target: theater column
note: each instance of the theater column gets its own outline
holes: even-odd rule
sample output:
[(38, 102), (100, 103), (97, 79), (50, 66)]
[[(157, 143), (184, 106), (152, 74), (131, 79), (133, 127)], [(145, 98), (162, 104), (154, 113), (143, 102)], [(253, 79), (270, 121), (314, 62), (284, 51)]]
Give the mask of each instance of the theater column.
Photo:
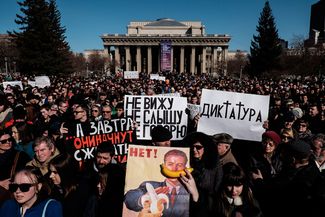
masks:
[(130, 71), (131, 69), (131, 62), (130, 47), (128, 46), (125, 47), (126, 59), (126, 71)]
[(193, 75), (195, 72), (195, 47), (192, 47), (191, 50), (191, 60), (190, 67), (190, 71)]
[(173, 72), (173, 55), (174, 57), (173, 52), (173, 47), (171, 47), (171, 55), (170, 59), (171, 57), (170, 62), (170, 67), (171, 65), (170, 71)]
[(147, 62), (148, 70), (148, 74), (152, 73), (152, 49), (149, 45), (148, 47), (147, 50)]
[(142, 64), (141, 59), (141, 48), (139, 45), (137, 48), (136, 60), (137, 64), (137, 71), (140, 72), (141, 72), (142, 69), (141, 68)]
[(224, 61), (222, 61), (224, 65), (223, 68), (224, 71), (223, 72), (225, 77), (227, 74), (227, 61), (228, 53), (228, 49), (226, 46), (223, 50), (223, 57), (222, 55), (223, 60)]
[(184, 73), (184, 47), (181, 47), (180, 50), (180, 73)]
[(213, 47), (213, 63), (212, 72), (214, 76), (217, 72), (218, 64), (218, 51), (217, 47)]
[(121, 64), (120, 60), (120, 56), (119, 47), (117, 46), (115, 46), (115, 74), (121, 66), (120, 64)]
[(201, 65), (201, 73), (206, 73), (206, 47), (203, 47), (202, 49), (202, 53), (201, 62), (202, 60)]

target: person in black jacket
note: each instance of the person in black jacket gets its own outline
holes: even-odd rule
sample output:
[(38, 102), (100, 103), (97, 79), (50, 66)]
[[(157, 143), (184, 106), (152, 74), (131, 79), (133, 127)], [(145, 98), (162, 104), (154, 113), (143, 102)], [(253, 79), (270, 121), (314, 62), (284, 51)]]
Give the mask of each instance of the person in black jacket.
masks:
[(97, 180), (96, 185), (98, 190), (90, 196), (83, 216), (86, 217), (103, 217), (105, 216), (118, 217), (122, 216), (122, 211), (124, 194), (125, 174), (124, 170), (117, 164), (110, 163), (100, 170), (97, 175)]
[(199, 194), (199, 201), (195, 203), (192, 200), (190, 208), (190, 216), (198, 216), (202, 217), (206, 216), (210, 216), (213, 208), (213, 199), (215, 195), (219, 188), (222, 177), (222, 169), (218, 166), (219, 160), (219, 156), (216, 150), (216, 145), (211, 137), (201, 132), (193, 132), (184, 138), (182, 142), (184, 146), (190, 147), (191, 167), (195, 168), (192, 173), (195, 180), (196, 184)]
[(255, 198), (249, 186), (248, 180), (244, 172), (241, 167), (232, 162), (228, 162), (223, 167), (223, 177), (221, 185), (215, 201), (215, 212), (213, 216), (224, 217), (234, 217), (238, 216), (245, 217), (262, 217), (263, 215), (258, 202)]
[(8, 191), (10, 180), (15, 172), (25, 167), (26, 163), (31, 159), (29, 157), (26, 153), (18, 151), (13, 147), (13, 139), (10, 135), (10, 133), (6, 130), (0, 130), (0, 185), (0, 204), (4, 199), (8, 199), (8, 197), (1, 197), (6, 195), (10, 196), (9, 192)]

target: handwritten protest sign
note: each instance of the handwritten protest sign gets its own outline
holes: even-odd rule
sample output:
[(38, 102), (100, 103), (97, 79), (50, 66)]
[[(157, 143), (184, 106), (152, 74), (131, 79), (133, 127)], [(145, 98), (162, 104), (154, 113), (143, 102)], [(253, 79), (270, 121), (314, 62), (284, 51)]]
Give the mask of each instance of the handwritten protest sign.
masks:
[(234, 138), (255, 141), (261, 141), (261, 135), (265, 130), (262, 126), (264, 121), (266, 121), (268, 117), (269, 101), (269, 96), (257, 95), (222, 91), (202, 89), (201, 106), (202, 115), (198, 123), (198, 131), (204, 132), (210, 135), (225, 132), (231, 134)]
[(36, 86), (36, 82), (34, 81), (32, 81), (28, 80), (28, 85), (33, 86), (31, 87), (35, 87)]
[(187, 129), (187, 116), (185, 112), (187, 105), (187, 99), (183, 97), (177, 97), (159, 96), (161, 95), (153, 96), (135, 96), (127, 95), (124, 99), (124, 108), (126, 117), (130, 117), (138, 123), (139, 127), (137, 130), (137, 138), (144, 140), (150, 140), (151, 138), (150, 134), (151, 130), (154, 126), (161, 125), (169, 129), (173, 136), (172, 140), (179, 140), (185, 137)]
[(150, 79), (153, 80), (159, 80), (159, 74), (150, 74)]
[[(126, 169), (125, 192), (125, 197), (123, 211), (123, 217), (137, 217), (146, 212), (152, 216), (163, 216), (167, 217), (176, 216), (189, 216), (189, 195), (187, 191), (181, 183), (177, 179), (164, 176), (163, 169), (164, 167), (173, 171), (176, 170), (170, 167), (170, 160), (177, 161), (178, 171), (189, 167), (189, 148), (180, 148), (164, 147), (150, 146), (130, 145), (129, 148), (127, 169)], [(177, 199), (172, 202), (172, 189), (169, 190), (167, 186), (166, 182), (173, 182), (177, 189)], [(155, 193), (155, 189), (161, 187), (165, 187), (165, 191), (161, 191), (161, 193)], [(151, 208), (146, 210), (146, 202), (152, 203)], [(159, 199), (163, 200), (158, 209), (155, 209), (158, 204)], [(141, 171), (141, 175), (139, 175), (139, 171)]]
[(3, 82), (3, 86), (5, 90), (9, 84), (12, 88), (13, 87), (17, 85), (22, 89), (20, 90), (23, 90), (23, 86), (21, 81), (5, 81), (7, 82)]
[(124, 71), (124, 79), (139, 79), (139, 72), (137, 71)]
[(82, 161), (90, 159), (94, 157), (96, 147), (103, 142), (108, 142), (109, 144), (114, 146), (115, 152), (115, 157), (117, 162), (121, 163), (125, 163), (127, 155), (128, 148), (128, 144), (132, 144), (133, 140), (132, 119), (128, 118), (121, 118), (119, 119), (115, 119), (108, 121), (107, 120), (103, 121), (84, 123), (85, 124), (79, 123), (75, 125), (71, 125), (68, 130), (69, 134), (66, 138), (70, 150), (77, 161)]
[(35, 80), (36, 86), (37, 86), (41, 88), (45, 88), (43, 87), (49, 86), (51, 85), (50, 80), (48, 76), (35, 76)]

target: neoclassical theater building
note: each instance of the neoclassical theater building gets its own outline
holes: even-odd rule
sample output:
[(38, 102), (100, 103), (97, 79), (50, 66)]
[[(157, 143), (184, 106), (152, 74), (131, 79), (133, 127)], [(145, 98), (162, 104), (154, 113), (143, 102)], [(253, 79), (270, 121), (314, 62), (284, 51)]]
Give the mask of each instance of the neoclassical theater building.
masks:
[(159, 19), (155, 21), (138, 21), (130, 22), (127, 28), (127, 34), (105, 34), (101, 36), (104, 46), (105, 53), (109, 54), (115, 67), (116, 71), (121, 69), (125, 71), (136, 71), (148, 73), (154, 73), (166, 71), (187, 72), (200, 74), (205, 73), (225, 75), (227, 71), (227, 57), (230, 35), (210, 34), (206, 34), (205, 27), (200, 21), (178, 21), (171, 19)]

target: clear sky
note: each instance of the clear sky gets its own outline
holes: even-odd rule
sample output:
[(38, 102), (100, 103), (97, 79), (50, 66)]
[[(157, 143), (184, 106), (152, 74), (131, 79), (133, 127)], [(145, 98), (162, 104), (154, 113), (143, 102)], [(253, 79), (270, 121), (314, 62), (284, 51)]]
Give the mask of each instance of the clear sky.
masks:
[[(62, 26), (66, 27), (66, 33), (67, 41), (74, 52), (81, 52), (87, 49), (103, 49), (103, 45), (100, 36), (104, 34), (126, 34), (126, 28), (130, 21), (154, 21), (160, 18), (170, 18), (179, 21), (200, 21), (205, 25), (207, 34), (229, 34), (232, 38), (230, 42), (230, 50), (249, 50), (253, 34), (256, 34), (256, 28), (265, 0), (163, 0), (158, 1), (154, 0), (57, 0), (57, 4), (61, 14), (61, 22)], [(290, 42), (295, 35), (307, 37), (309, 29), (310, 9), (312, 4), (318, 2), (318, 0), (269, 0), (273, 13), (280, 37)], [(14, 22), (17, 13), (21, 14), (16, 0), (0, 0), (0, 33), (5, 33), (9, 30), (17, 30), (18, 26)]]

